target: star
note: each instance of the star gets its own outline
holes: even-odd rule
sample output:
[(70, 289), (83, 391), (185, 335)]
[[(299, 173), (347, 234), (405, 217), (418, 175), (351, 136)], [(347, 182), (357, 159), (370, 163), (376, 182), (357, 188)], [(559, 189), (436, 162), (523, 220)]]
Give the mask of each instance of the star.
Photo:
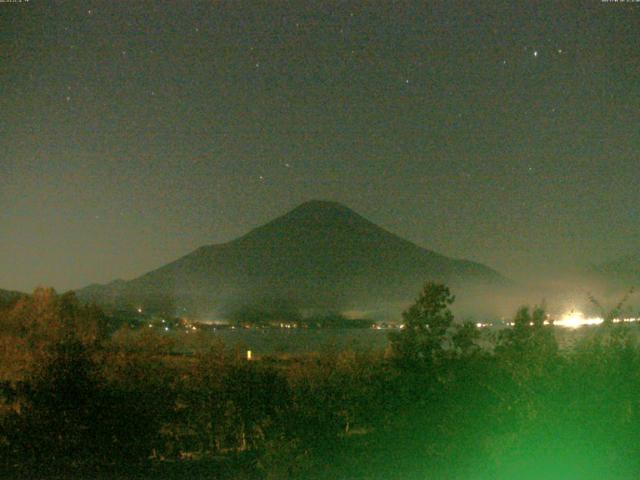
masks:
[(535, 57), (538, 57), (538, 53), (539, 53), (536, 49), (533, 53), (534, 58)]

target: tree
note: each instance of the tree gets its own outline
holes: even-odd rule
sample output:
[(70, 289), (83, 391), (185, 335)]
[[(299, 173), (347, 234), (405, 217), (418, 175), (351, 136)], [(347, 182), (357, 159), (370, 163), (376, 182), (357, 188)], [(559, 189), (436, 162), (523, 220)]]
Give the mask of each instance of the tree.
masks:
[(478, 352), (480, 348), (476, 342), (480, 336), (480, 331), (477, 327), (476, 324), (471, 321), (466, 321), (457, 326), (456, 330), (452, 337), (452, 342), (457, 354), (464, 356), (471, 355)]
[(413, 305), (402, 313), (404, 325), (400, 332), (392, 332), (390, 336), (391, 348), (395, 357), (403, 362), (431, 365), (437, 362), (447, 348), (451, 346), (451, 339), (448, 334), (454, 318), (449, 306), (453, 303), (455, 298), (451, 293), (448, 287), (443, 284), (428, 282), (424, 287), (419, 297)]
[(512, 328), (501, 331), (495, 353), (511, 355), (520, 361), (526, 358), (530, 361), (534, 360), (540, 365), (554, 360), (558, 352), (558, 345), (550, 322), (545, 323), (547, 318), (544, 308), (536, 306), (531, 312), (529, 307), (521, 307), (515, 315)]
[[(106, 317), (97, 307), (80, 305), (73, 292), (59, 295), (52, 289), (39, 288), (30, 296), (21, 298), (5, 316), (0, 346), (5, 347), (8, 340), (20, 348), (1, 351), (3, 391), (2, 403), (9, 404), (0, 429), (0, 465), (18, 472), (20, 477), (32, 478), (37, 470), (37, 476), (60, 475), (75, 477), (97, 468), (111, 468), (117, 459), (119, 464), (146, 460), (158, 435), (160, 416), (152, 408), (166, 397), (166, 388), (150, 390), (148, 377), (133, 388), (126, 389), (124, 385), (109, 381), (105, 375), (104, 360), (108, 353), (103, 344), (106, 338)], [(10, 370), (6, 364), (15, 365)]]
[(620, 319), (624, 317), (625, 310), (628, 310), (629, 304), (628, 306), (629, 299), (633, 296), (635, 288), (631, 287), (614, 307), (610, 309), (605, 308), (596, 298), (593, 294), (589, 294), (588, 297), (593, 306), (597, 309), (603, 321), (602, 327), (607, 328), (613, 325), (615, 319)]

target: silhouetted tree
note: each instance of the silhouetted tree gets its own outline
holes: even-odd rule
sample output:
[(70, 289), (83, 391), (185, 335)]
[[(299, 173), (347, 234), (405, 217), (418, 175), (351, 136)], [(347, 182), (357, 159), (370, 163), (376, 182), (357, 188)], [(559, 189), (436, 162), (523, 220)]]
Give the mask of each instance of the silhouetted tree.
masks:
[(477, 352), (481, 349), (476, 342), (480, 337), (480, 331), (477, 327), (476, 324), (471, 321), (466, 321), (461, 324), (457, 325), (455, 331), (452, 336), (452, 343), (456, 353), (466, 357)]
[(424, 287), (419, 297), (413, 305), (402, 313), (404, 327), (400, 332), (392, 332), (389, 336), (393, 353), (395, 357), (403, 362), (431, 365), (441, 357), (444, 350), (451, 346), (451, 339), (448, 334), (454, 318), (449, 307), (455, 299), (446, 285), (429, 282)]
[(532, 312), (528, 307), (521, 307), (516, 314), (513, 321), (513, 326), (500, 331), (496, 348), (497, 353), (518, 358), (524, 361), (531, 361), (536, 358), (537, 363), (553, 361), (558, 352), (558, 345), (553, 330), (551, 321), (547, 319), (546, 311), (541, 307), (535, 307)]

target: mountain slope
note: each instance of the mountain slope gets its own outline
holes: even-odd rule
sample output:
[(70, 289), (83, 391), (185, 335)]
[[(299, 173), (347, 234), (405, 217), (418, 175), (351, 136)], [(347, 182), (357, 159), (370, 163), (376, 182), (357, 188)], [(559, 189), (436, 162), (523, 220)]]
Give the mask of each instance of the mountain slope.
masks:
[(235, 240), (224, 244), (205, 246), (171, 263), (128, 282), (102, 287), (92, 286), (78, 292), (81, 298), (103, 302), (107, 299), (148, 304), (153, 300), (165, 302), (168, 297), (178, 305), (201, 310), (213, 309), (223, 313), (243, 304), (268, 300), (285, 300), (306, 308), (344, 308), (373, 303), (400, 301), (413, 298), (425, 280), (445, 281), (453, 285), (468, 282), (486, 284), (502, 283), (504, 279), (495, 271), (478, 263), (452, 259), (422, 248), (379, 227), (341, 204), (321, 201), (310, 201)]

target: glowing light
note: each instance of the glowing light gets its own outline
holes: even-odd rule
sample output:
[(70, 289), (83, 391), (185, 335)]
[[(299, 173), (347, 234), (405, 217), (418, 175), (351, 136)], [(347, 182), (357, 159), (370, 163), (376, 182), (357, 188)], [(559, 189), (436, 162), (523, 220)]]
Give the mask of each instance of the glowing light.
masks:
[(568, 328), (578, 328), (582, 326), (589, 325), (597, 325), (601, 324), (604, 320), (599, 317), (585, 317), (583, 313), (579, 311), (570, 311), (572, 312), (565, 313), (560, 319), (555, 322), (555, 325)]

